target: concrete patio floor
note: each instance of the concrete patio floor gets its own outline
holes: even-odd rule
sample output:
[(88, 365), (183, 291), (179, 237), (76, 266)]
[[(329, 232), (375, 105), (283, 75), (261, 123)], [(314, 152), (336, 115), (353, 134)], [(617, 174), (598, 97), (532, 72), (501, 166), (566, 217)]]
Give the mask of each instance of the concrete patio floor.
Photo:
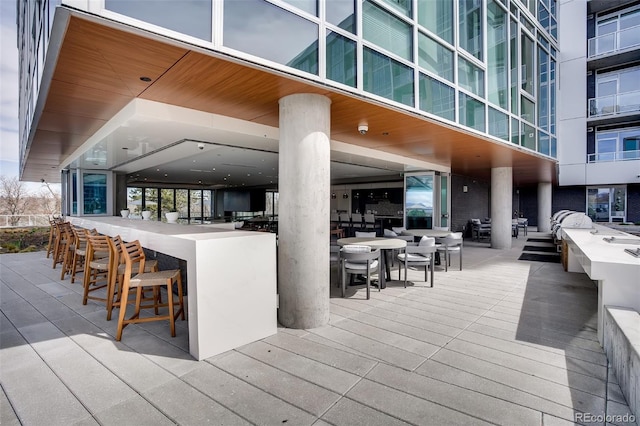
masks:
[[(528, 237), (519, 236), (511, 250), (492, 250), (486, 242), (465, 242), (462, 272), (455, 257), (448, 272), (437, 266), (433, 289), (424, 285), (422, 270), (409, 271), (414, 284), (405, 289), (400, 281), (393, 281), (382, 292), (372, 289), (371, 300), (365, 300), (363, 287), (351, 288), (344, 300), (332, 286), (331, 320), (328, 326), (307, 330), (280, 329), (276, 335), (197, 363), (188, 353), (187, 322), (178, 321), (177, 337), (171, 339), (166, 321), (126, 327), (122, 342), (114, 341), (116, 320), (107, 321), (103, 303), (81, 304), (81, 285), (59, 280), (59, 267), (54, 271), (44, 252), (0, 255), (0, 425), (155, 425), (250, 424), (279, 425), (434, 425), (459, 424), (550, 425), (573, 424), (589, 415), (622, 415), (630, 412), (595, 335), (597, 289), (585, 274), (564, 273), (560, 264), (521, 261), (517, 260)], [(529, 238), (541, 236), (529, 231)]]

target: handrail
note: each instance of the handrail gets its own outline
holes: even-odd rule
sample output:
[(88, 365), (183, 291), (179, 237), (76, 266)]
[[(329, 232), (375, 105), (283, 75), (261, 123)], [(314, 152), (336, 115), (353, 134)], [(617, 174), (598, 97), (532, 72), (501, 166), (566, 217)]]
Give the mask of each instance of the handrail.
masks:
[(588, 162), (591, 163), (606, 162), (610, 162), (632, 160), (636, 160), (640, 159), (640, 150), (631, 150), (627, 151), (623, 151), (588, 154)]
[(588, 40), (588, 57), (593, 58), (599, 56), (615, 53), (624, 50), (633, 48), (640, 45), (640, 25), (639, 25), (625, 29), (595, 37)]
[(589, 118), (598, 117), (636, 112), (640, 111), (640, 91), (632, 91), (630, 92), (626, 92), (594, 98), (590, 98), (588, 104), (588, 114)]
[(0, 228), (28, 227), (35, 226), (50, 226), (49, 219), (53, 216), (46, 214), (35, 214), (13, 215), (8, 215), (0, 215)]

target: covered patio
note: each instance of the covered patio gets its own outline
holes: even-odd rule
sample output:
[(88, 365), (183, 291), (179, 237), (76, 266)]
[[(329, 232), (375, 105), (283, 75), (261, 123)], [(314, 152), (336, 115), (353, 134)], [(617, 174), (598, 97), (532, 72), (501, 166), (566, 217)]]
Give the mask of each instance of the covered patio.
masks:
[[(485, 244), (465, 240), (463, 271), (455, 265), (446, 272), (436, 267), (434, 288), (427, 287), (422, 270), (411, 270), (409, 277), (414, 283), (405, 289), (400, 281), (391, 281), (382, 292), (371, 291), (371, 300), (365, 300), (363, 287), (351, 288), (344, 300), (337, 289), (332, 285), (331, 320), (327, 326), (307, 330), (279, 329), (276, 335), (199, 362), (189, 356), (187, 323), (178, 321), (177, 338), (171, 338), (165, 323), (153, 323), (128, 326), (121, 342), (114, 341), (116, 321), (106, 321), (104, 306), (94, 302), (81, 305), (81, 285), (62, 281), (43, 252), (0, 255), (0, 340), (1, 424), (9, 424), (291, 424), (324, 425), (467, 424), (546, 425), (603, 422), (606, 414), (610, 423), (621, 424), (630, 412), (596, 336), (597, 289), (585, 274), (565, 273), (560, 264), (518, 260), (528, 239), (544, 235), (530, 231), (528, 237), (515, 239), (510, 250), (487, 249)], [(392, 279), (397, 280), (397, 269), (392, 270)]]

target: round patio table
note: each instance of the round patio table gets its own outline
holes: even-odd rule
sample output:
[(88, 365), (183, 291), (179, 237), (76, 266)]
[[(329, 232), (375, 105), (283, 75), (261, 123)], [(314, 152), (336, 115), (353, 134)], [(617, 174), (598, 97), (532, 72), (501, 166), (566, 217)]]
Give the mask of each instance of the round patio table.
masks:
[(390, 280), (390, 273), (386, 267), (387, 262), (388, 250), (399, 249), (405, 248), (407, 244), (406, 240), (395, 238), (373, 237), (350, 237), (346, 238), (341, 238), (337, 240), (337, 244), (341, 246), (353, 244), (369, 246), (373, 249), (379, 249), (383, 251), (383, 255), (381, 258), (381, 270), (379, 275), (380, 289), (386, 288), (386, 280)]

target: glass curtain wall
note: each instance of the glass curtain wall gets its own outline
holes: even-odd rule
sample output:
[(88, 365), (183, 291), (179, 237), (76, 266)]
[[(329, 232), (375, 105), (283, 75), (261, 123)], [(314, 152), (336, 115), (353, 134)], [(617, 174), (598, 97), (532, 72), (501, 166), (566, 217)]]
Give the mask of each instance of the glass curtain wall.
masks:
[[(268, 61), (274, 68), (294, 71), (312, 80), (330, 84), (358, 93), (364, 92), (405, 106), (411, 111), (432, 114), (504, 140), (518, 141), (521, 146), (551, 155), (555, 154), (555, 88), (557, 6), (555, 0), (527, 0), (523, 2), (496, 0), (344, 0), (337, 1), (297, 0), (268, 1), (262, 0), (222, 1), (222, 8), (214, 8), (214, 0), (188, 0), (180, 3), (180, 13), (176, 13), (176, 3), (157, 0), (104, 0), (104, 9), (178, 32), (203, 41), (207, 47), (219, 42), (227, 49), (235, 50), (242, 59), (256, 58)], [(637, 9), (618, 13), (614, 18), (617, 31), (621, 21), (626, 27), (636, 25)], [(222, 22), (219, 40), (214, 38), (213, 22)], [(607, 21), (603, 18), (599, 23), (604, 33)]]

